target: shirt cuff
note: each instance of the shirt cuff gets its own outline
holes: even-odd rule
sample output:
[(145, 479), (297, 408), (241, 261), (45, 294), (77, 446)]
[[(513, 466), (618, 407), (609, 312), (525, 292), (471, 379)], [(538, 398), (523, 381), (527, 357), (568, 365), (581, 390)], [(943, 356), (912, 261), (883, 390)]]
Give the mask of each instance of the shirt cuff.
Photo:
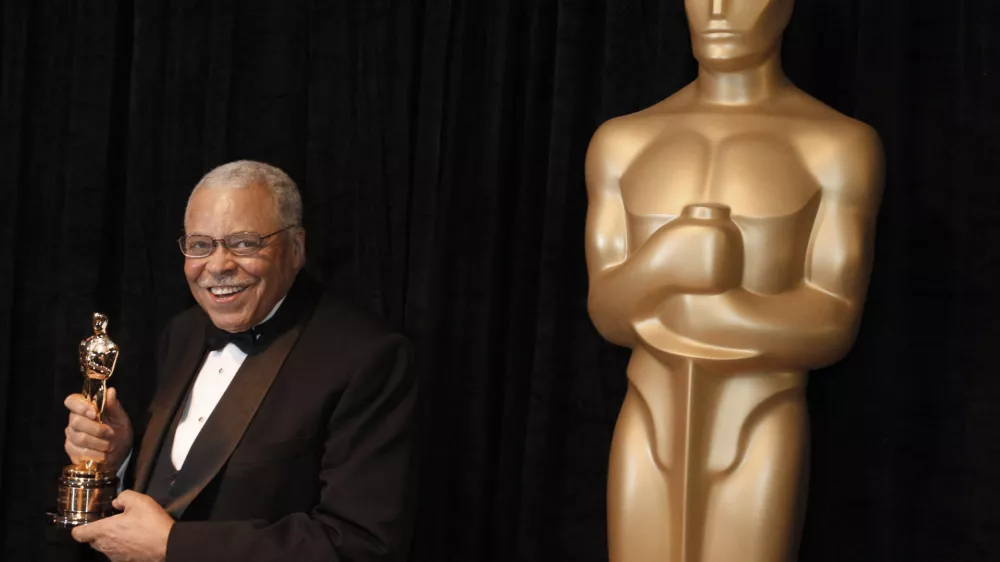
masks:
[(117, 472), (117, 476), (119, 480), (118, 487), (118, 493), (120, 494), (123, 490), (124, 480), (124, 476), (127, 470), (130, 460), (132, 453), (131, 448), (128, 454)]

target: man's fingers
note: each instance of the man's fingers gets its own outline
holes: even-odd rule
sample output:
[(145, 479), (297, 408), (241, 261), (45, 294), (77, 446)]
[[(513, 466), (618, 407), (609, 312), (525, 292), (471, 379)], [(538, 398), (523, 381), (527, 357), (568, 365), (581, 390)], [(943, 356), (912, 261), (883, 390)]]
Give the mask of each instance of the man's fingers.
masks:
[(72, 529), (71, 534), (74, 540), (78, 542), (91, 542), (98, 538), (103, 532), (106, 519), (104, 520), (100, 520), (87, 524), (78, 526)]
[(115, 388), (109, 388), (106, 395), (105, 408), (104, 414), (108, 422), (123, 425), (128, 422), (128, 417), (117, 397), (117, 393)]
[(83, 447), (79, 447), (71, 443), (67, 442), (65, 449), (67, 454), (74, 463), (89, 459), (98, 462), (105, 462), (107, 457), (105, 453), (95, 450)]
[(74, 540), (78, 542), (92, 542), (102, 538), (106, 535), (118, 524), (120, 515), (113, 516), (101, 519), (94, 522), (78, 526), (72, 529), (71, 534)]
[(78, 542), (89, 542), (93, 540), (95, 536), (94, 532), (90, 529), (86, 529), (87, 525), (78, 526), (73, 528), (71, 532), (72, 538)]
[(67, 440), (72, 444), (78, 447), (107, 453), (113, 451), (113, 445), (111, 441), (73, 430), (71, 427), (67, 427), (66, 432)]
[(65, 399), (64, 404), (70, 411), (81, 416), (96, 420), (96, 411), (93, 405), (80, 394), (73, 394)]
[(68, 427), (78, 432), (94, 436), (103, 439), (111, 439), (114, 435), (114, 431), (112, 427), (106, 424), (102, 424), (74, 413), (70, 415)]
[(115, 508), (126, 512), (137, 503), (142, 501), (143, 495), (131, 490), (124, 490), (113, 500), (112, 504)]

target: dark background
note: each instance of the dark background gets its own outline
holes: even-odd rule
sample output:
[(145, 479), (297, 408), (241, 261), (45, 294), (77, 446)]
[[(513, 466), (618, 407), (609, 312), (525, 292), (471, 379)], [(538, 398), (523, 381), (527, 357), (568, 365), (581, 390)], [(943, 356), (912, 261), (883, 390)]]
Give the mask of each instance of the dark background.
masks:
[[(583, 233), (586, 202), (582, 163), (589, 137), (603, 120), (654, 104), (695, 77), (681, 0), (296, 0), (134, 1), (4, 0), (0, 11), (0, 560), (17, 562), (39, 558), (43, 512), (52, 504), (66, 418), (61, 401), (80, 387), (75, 345), (89, 333), (89, 313), (99, 309), (111, 315), (110, 334), (125, 350), (114, 380), (129, 407), (148, 399), (150, 376), (136, 368), (168, 318), (190, 303), (176, 246), (188, 191), (210, 167), (237, 158), (261, 159), (285, 168), (300, 184), (305, 198), (310, 268), (331, 286), (354, 296), (407, 332), (418, 346), (424, 417), (422, 502), (413, 560), (421, 562), (605, 561), (604, 495), (609, 444), (624, 390), (626, 353), (601, 341), (587, 320)], [(874, 125), (886, 144), (888, 183), (879, 223), (877, 258), (863, 329), (850, 357), (812, 378), (813, 470), (801, 561), (980, 561), (1000, 558), (1000, 379), (997, 362), (1000, 184), (1000, 54), (996, 0), (800, 0), (784, 46), (787, 72), (800, 86), (835, 108)]]

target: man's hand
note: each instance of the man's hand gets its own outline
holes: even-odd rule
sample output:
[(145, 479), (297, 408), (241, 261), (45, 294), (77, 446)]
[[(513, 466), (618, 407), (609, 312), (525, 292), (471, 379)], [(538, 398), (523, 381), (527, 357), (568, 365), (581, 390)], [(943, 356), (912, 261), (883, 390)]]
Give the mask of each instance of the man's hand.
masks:
[(115, 472), (120, 468), (131, 448), (133, 439), (133, 430), (128, 416), (122, 407), (114, 388), (108, 388), (106, 396), (103, 424), (96, 421), (96, 411), (93, 405), (80, 394), (74, 394), (66, 398), (64, 404), (70, 411), (68, 424), (66, 430), (65, 450), (74, 464), (87, 460), (102, 461)]
[(72, 536), (76, 541), (89, 543), (92, 547), (108, 556), (112, 562), (165, 562), (168, 537), (175, 522), (166, 511), (150, 497), (133, 491), (128, 490), (121, 493), (113, 502), (114, 507), (125, 512), (72, 529)]

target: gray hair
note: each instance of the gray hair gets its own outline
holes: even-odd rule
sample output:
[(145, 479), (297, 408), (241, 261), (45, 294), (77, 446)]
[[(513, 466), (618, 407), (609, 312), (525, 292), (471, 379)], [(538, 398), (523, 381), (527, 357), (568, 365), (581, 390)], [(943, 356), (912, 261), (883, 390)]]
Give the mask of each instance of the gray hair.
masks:
[(284, 171), (274, 166), (259, 162), (247, 160), (241, 160), (221, 165), (207, 173), (192, 190), (185, 212), (186, 219), (191, 199), (199, 190), (210, 186), (240, 189), (257, 184), (268, 189), (275, 204), (278, 217), (286, 226), (296, 225), (302, 226), (302, 203), (297, 185)]

